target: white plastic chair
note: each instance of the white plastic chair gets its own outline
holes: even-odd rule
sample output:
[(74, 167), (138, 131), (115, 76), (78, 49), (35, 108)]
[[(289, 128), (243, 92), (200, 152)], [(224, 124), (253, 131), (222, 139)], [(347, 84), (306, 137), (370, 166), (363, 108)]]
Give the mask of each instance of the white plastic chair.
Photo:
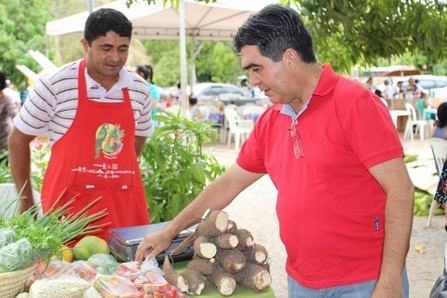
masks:
[(234, 136), (235, 142), (235, 149), (238, 150), (240, 145), (240, 142), (246, 139), (251, 131), (253, 122), (252, 120), (245, 120), (241, 119), (237, 113), (237, 111), (230, 107), (231, 108), (225, 108), (224, 114), (225, 116), (225, 120), (228, 124), (228, 130), (227, 143), (228, 147), (230, 147), (232, 136)]
[(241, 115), (242, 119), (251, 119), (252, 121), (256, 121), (259, 117), (261, 115), (265, 112), (266, 108), (258, 105), (244, 105), (242, 110), (242, 114)]
[[(19, 199), (15, 184), (11, 183), (2, 183), (0, 186), (0, 217), (10, 218), (18, 213), (19, 202), (18, 197)], [(37, 207), (38, 213), (41, 217), (42, 213), (40, 194), (37, 190), (33, 190), (33, 199), (34, 203)]]
[(200, 119), (197, 120), (203, 121), (207, 121), (209, 117), (210, 113), (211, 115), (211, 110), (207, 107), (209, 106), (199, 106), (200, 115)]
[[(409, 103), (405, 103), (406, 110), (411, 114), (408, 118), (404, 133), (404, 139), (408, 138), (408, 136), (410, 136), (412, 141), (414, 138), (414, 134), (419, 134), (421, 140), (424, 140), (424, 136), (426, 127), (427, 125), (427, 121), (425, 120), (418, 119), (417, 115), (416, 110), (413, 105)], [(414, 127), (415, 131), (413, 132)]]
[[(439, 178), (445, 162), (447, 154), (447, 140), (442, 139), (438, 138), (433, 138), (429, 139), (430, 148), (431, 147), (437, 171), (438, 176)], [(431, 224), (432, 217), (434, 213), (434, 211), (437, 205), (437, 201), (433, 200), (430, 209), (428, 219), (427, 226), (430, 226)]]

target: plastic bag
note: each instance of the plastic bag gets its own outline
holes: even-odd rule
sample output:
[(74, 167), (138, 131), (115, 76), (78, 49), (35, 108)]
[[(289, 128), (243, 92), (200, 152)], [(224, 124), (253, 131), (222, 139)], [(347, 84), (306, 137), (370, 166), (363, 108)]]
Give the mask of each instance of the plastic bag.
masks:
[(77, 298), (77, 297), (81, 298), (88, 289), (91, 288), (91, 284), (84, 280), (78, 277), (65, 275), (56, 277), (41, 279), (34, 282), (29, 291), (29, 298)]
[(111, 276), (101, 275), (103, 276), (99, 276), (94, 285), (95, 290), (99, 292), (102, 297), (108, 297), (109, 294), (111, 298), (114, 297), (139, 298), (143, 298), (142, 294), (135, 286), (131, 281), (124, 277), (115, 275)]
[(133, 282), (138, 276), (143, 275), (147, 272), (153, 272), (163, 276), (164, 272), (158, 267), (158, 263), (155, 257), (151, 255), (148, 255), (141, 265), (137, 262), (131, 262), (121, 263), (118, 267), (115, 275), (121, 276), (126, 278)]
[(135, 286), (142, 292), (145, 294), (150, 294), (156, 297), (170, 298), (174, 298), (178, 297), (178, 292), (177, 288), (168, 283), (160, 274), (149, 271), (144, 274), (145, 275), (140, 275), (134, 282)]
[(92, 268), (92, 264), (86, 261), (75, 261), (77, 262), (70, 263), (66, 263), (55, 275), (55, 276), (66, 275), (75, 276), (80, 278), (88, 282), (92, 285), (94, 284), (99, 275), (97, 271), (96, 271)]
[(447, 298), (447, 274), (445, 273), (444, 273), (439, 276), (431, 290), (429, 298)]
[(12, 243), (16, 242), (17, 237), (16, 232), (8, 228), (3, 228), (1, 229), (0, 230), (0, 248), (2, 248)]
[(89, 262), (92, 266), (98, 273), (106, 275), (113, 275), (116, 271), (118, 267), (120, 264), (112, 255), (104, 253), (93, 254), (88, 260), (88, 264)]
[(26, 238), (22, 238), (16, 242), (12, 243), (0, 248), (0, 273), (12, 272), (24, 269), (29, 267), (36, 263), (38, 259), (38, 256), (28, 240)]
[(140, 292), (151, 297), (175, 298), (180, 297), (187, 297), (177, 290), (177, 288), (169, 284), (163, 277), (163, 271), (158, 266), (158, 262), (154, 256), (148, 256), (140, 266), (137, 262), (121, 263), (116, 273), (118, 276), (122, 276), (130, 280)]

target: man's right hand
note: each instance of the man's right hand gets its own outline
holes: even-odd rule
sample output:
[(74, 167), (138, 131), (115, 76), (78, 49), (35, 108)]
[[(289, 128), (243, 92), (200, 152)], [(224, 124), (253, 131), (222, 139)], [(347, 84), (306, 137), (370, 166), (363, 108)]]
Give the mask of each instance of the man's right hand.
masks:
[(149, 234), (145, 235), (143, 239), (138, 246), (136, 252), (135, 259), (138, 263), (142, 263), (143, 261), (149, 254), (155, 257), (159, 254), (167, 250), (171, 244), (174, 237), (169, 234), (165, 228), (156, 232)]

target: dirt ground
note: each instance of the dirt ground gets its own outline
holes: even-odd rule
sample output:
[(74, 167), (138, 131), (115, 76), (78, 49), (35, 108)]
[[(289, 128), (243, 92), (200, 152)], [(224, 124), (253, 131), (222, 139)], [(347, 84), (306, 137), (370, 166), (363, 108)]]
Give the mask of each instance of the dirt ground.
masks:
[[(247, 229), (253, 233), (256, 242), (265, 245), (272, 259), (271, 272), (273, 280), (272, 287), (277, 298), (287, 298), (287, 276), (284, 269), (286, 257), (285, 249), (280, 241), (275, 207), (276, 197), (276, 190), (267, 175), (241, 193), (230, 206), (225, 209), (229, 214), (229, 218), (235, 221), (239, 226)], [(443, 268), (444, 248), (447, 234), (444, 229), (445, 216), (438, 215), (433, 217), (431, 226), (427, 227), (427, 216), (414, 217), (413, 228), (411, 239), (411, 246), (407, 259), (407, 268), (410, 285), (410, 298), (424, 298), (428, 296), (435, 281), (442, 272)], [(406, 154), (418, 154), (418, 160), (408, 166), (413, 183), (420, 188), (432, 191), (437, 183), (434, 164), (428, 140), (401, 140)], [(233, 146), (229, 148), (225, 145), (221, 144), (209, 150), (221, 163), (229, 165), (235, 161), (237, 153)]]

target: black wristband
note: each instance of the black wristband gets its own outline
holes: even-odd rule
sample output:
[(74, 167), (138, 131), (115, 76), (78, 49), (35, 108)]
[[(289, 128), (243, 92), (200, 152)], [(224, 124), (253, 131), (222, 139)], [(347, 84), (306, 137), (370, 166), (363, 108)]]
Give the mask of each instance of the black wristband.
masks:
[(447, 225), (446, 223), (445, 227), (446, 233), (447, 231)]

